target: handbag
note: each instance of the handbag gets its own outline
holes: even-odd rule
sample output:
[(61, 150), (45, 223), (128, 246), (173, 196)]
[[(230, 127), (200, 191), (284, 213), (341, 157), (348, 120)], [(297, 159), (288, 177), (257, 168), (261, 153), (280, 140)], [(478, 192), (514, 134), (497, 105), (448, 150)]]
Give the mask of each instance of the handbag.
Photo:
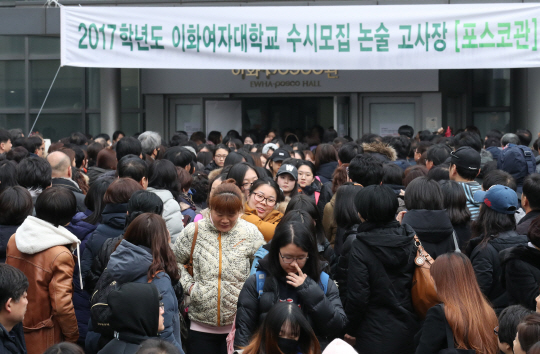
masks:
[(413, 275), (413, 279), (411, 291), (413, 306), (418, 316), (424, 319), (429, 309), (430, 308), (440, 303), (440, 301), (437, 295), (433, 281), (430, 275), (430, 268), (434, 261), (432, 257), (426, 252), (416, 234), (414, 237), (414, 244), (417, 249), (417, 253), (415, 259), (415, 263), (416, 267)]
[(447, 344), (448, 348), (439, 351), (438, 354), (476, 354), (476, 351), (472, 349), (457, 349), (455, 348), (454, 339), (453, 333), (449, 325), (444, 312), (444, 306), (443, 304), (442, 309), (443, 315), (445, 319), (445, 328), (447, 340)]
[(198, 232), (198, 224), (199, 223), (195, 222), (195, 230), (193, 239), (192, 244), (190, 255), (190, 259), (188, 263), (184, 265), (184, 267), (188, 273), (192, 276), (193, 276), (193, 254), (196, 243)]

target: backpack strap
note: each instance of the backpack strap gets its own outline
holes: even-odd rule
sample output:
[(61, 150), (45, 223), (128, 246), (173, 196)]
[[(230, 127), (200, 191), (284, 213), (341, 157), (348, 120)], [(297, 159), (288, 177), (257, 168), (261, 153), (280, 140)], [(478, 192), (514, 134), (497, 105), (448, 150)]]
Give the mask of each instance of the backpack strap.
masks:
[(262, 270), (258, 270), (255, 274), (256, 274), (256, 284), (258, 296), (260, 299), (260, 297), (263, 293), (263, 290), (266, 277), (266, 272)]
[(323, 271), (320, 276), (320, 285), (325, 295), (327, 294), (329, 278), (329, 274)]
[(536, 167), (536, 162), (534, 158), (534, 156), (531, 150), (527, 147), (523, 145), (519, 145), (518, 147), (522, 150), (527, 166), (528, 172), (529, 174), (534, 173), (535, 173)]
[(189, 263), (184, 265), (184, 267), (192, 277), (193, 275), (193, 254), (196, 243), (197, 238), (198, 234), (198, 222), (194, 222), (195, 226), (194, 237), (193, 237)]
[(320, 192), (316, 191), (314, 193), (315, 200), (315, 204), (318, 204), (319, 199), (320, 195)]

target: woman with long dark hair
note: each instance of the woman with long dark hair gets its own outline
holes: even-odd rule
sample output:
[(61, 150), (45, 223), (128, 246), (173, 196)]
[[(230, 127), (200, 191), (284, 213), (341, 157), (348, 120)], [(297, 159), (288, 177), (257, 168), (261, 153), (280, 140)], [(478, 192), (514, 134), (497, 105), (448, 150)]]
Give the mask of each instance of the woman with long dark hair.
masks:
[[(356, 195), (362, 188), (361, 186), (352, 182), (347, 182), (337, 189), (335, 196), (335, 205), (330, 215), (325, 212), (323, 219), (323, 226), (326, 228), (325, 220), (331, 219), (335, 219), (336, 229), (334, 232), (331, 228), (329, 233), (335, 232), (334, 244), (334, 250), (337, 256), (343, 254), (343, 248), (344, 244), (351, 234), (355, 234), (357, 228), (361, 221), (356, 210), (354, 202)], [(326, 233), (328, 236), (328, 231)]]
[(471, 214), (466, 205), (467, 199), (464, 190), (457, 182), (449, 180), (441, 180), (439, 183), (443, 196), (443, 205), (449, 217), (457, 237), (460, 249), (464, 249), (471, 238), (471, 230), (470, 226)]
[(233, 165), (229, 171), (226, 179), (231, 178), (235, 180), (237, 186), (240, 188), (244, 195), (244, 200), (248, 199), (250, 189), (254, 182), (260, 177), (257, 171), (254, 166), (246, 162), (241, 162)]
[(320, 346), (314, 331), (298, 306), (286, 302), (282, 302), (273, 306), (251, 341), (244, 349), (243, 354), (261, 354), (272, 353), (295, 354), (316, 354), (320, 353)]
[(416, 354), (432, 354), (448, 348), (446, 325), (450, 328), (453, 335), (453, 341), (456, 349), (470, 349), (475, 350), (476, 354), (495, 354), (499, 352), (497, 337), (493, 332), (498, 323), (495, 313), (480, 291), (471, 263), (467, 257), (460, 253), (453, 252), (440, 255), (431, 266), (430, 272), (436, 287), (437, 294), (442, 303), (428, 310), (419, 339), (419, 343), (416, 349)]
[(317, 175), (323, 184), (332, 180), (332, 176), (335, 170), (338, 166), (338, 156), (336, 150), (332, 144), (320, 144), (315, 151), (315, 166), (317, 173)]
[(321, 269), (318, 253), (316, 239), (312, 233), (313, 225), (306, 221), (306, 223), (291, 221), (278, 225), (267, 256), (260, 260), (257, 273), (249, 277), (245, 283), (238, 299), (238, 307), (236, 323), (235, 347), (245, 347), (250, 341), (257, 327), (275, 304), (281, 302), (288, 302), (300, 307), (320, 340), (328, 341), (340, 335), (346, 323), (346, 319), (335, 283)]
[(181, 342), (178, 302), (173, 287), (180, 280), (180, 274), (175, 256), (169, 244), (170, 236), (165, 222), (161, 216), (151, 213), (145, 213), (136, 217), (128, 227), (121, 242), (111, 256), (106, 270), (112, 278), (120, 283), (137, 282), (154, 284), (162, 297), (165, 311), (164, 316), (165, 329), (159, 337), (173, 344), (183, 354)]
[[(316, 178), (316, 174), (315, 165), (309, 161), (305, 161), (303, 160), (299, 160), (296, 166), (298, 170), (298, 184), (301, 189), (302, 193), (307, 195), (314, 199), (317, 205), (319, 199), (322, 186), (322, 183)], [(296, 154), (299, 151), (295, 151)]]
[(426, 252), (434, 259), (439, 255), (448, 252), (452, 252), (456, 250), (457, 236), (455, 236), (452, 224), (444, 208), (443, 198), (443, 194), (438, 183), (425, 177), (418, 177), (407, 185), (405, 192), (405, 205), (408, 211), (404, 211), (399, 214), (398, 220), (402, 217), (401, 224), (407, 224), (412, 227), (422, 244)]
[(349, 323), (346, 330), (345, 340), (359, 351), (367, 353), (409, 353), (414, 351), (414, 339), (412, 333), (416, 333), (418, 322), (412, 303), (411, 290), (415, 265), (414, 260), (416, 252), (413, 240), (415, 234), (413, 229), (405, 224), (401, 225), (394, 218), (399, 205), (396, 194), (391, 188), (384, 185), (371, 185), (360, 190), (355, 197), (355, 205), (362, 223), (358, 227), (358, 233), (352, 244), (349, 258), (345, 309)]
[(283, 200), (283, 195), (276, 182), (269, 177), (264, 177), (255, 181), (251, 187), (248, 199), (244, 206), (244, 213), (242, 216), (243, 219), (257, 226), (267, 242), (271, 240), (274, 234), (275, 229), (284, 214), (275, 209), (277, 204)]
[(290, 212), (296, 210), (303, 210), (309, 214), (314, 224), (315, 224), (317, 244), (319, 255), (331, 265), (335, 260), (335, 255), (334, 251), (326, 237), (322, 223), (322, 218), (315, 203), (312, 199), (305, 195), (300, 194), (291, 199), (284, 214), (285, 217)]
[(211, 353), (220, 354), (227, 353), (226, 338), (231, 329), (236, 312), (236, 303), (242, 287), (250, 272), (250, 262), (254, 257), (255, 252), (264, 244), (263, 236), (254, 225), (240, 218), (243, 207), (242, 191), (235, 185), (234, 180), (230, 179), (221, 184), (211, 193), (209, 202), (210, 216), (197, 222), (189, 224), (179, 237), (173, 247), (177, 263), (187, 265), (192, 261), (192, 271), (183, 270), (181, 282), (185, 293), (190, 296), (189, 316), (191, 323), (189, 331), (188, 353)]
[(472, 224), (473, 239), (469, 242), (470, 257), (481, 291), (488, 299), (497, 313), (508, 306), (508, 295), (500, 279), (503, 273), (499, 256), (500, 252), (508, 248), (527, 244), (527, 236), (517, 234), (516, 229), (515, 213), (519, 206), (516, 192), (506, 186), (494, 185), (487, 192), (479, 191), (474, 194), (475, 202), (480, 203), (480, 211), (477, 219)]

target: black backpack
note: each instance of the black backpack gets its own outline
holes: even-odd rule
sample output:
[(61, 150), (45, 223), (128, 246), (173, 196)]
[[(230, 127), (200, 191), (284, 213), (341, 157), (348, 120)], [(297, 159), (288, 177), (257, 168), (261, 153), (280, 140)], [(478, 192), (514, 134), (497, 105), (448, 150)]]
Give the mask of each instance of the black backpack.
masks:
[(90, 308), (91, 316), (91, 320), (94, 327), (95, 331), (107, 337), (113, 337), (114, 332), (110, 325), (110, 321), (112, 316), (112, 312), (108, 304), (108, 296), (113, 290), (117, 290), (120, 284), (115, 281), (105, 268), (97, 283), (93, 294), (90, 301), (91, 309)]

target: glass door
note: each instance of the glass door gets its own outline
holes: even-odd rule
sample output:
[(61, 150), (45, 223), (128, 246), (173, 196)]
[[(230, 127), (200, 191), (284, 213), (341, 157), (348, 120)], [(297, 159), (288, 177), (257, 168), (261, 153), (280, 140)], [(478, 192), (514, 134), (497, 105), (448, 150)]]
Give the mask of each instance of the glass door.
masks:
[(203, 111), (202, 100), (201, 98), (178, 98), (170, 100), (170, 133), (171, 137), (176, 131), (185, 131), (190, 137), (192, 133), (199, 131), (204, 131)]
[(409, 125), (414, 127), (415, 131), (419, 131), (422, 127), (421, 110), (421, 97), (382, 97), (363, 97), (363, 134), (370, 133), (382, 136), (394, 135), (398, 135), (398, 128), (403, 125)]

